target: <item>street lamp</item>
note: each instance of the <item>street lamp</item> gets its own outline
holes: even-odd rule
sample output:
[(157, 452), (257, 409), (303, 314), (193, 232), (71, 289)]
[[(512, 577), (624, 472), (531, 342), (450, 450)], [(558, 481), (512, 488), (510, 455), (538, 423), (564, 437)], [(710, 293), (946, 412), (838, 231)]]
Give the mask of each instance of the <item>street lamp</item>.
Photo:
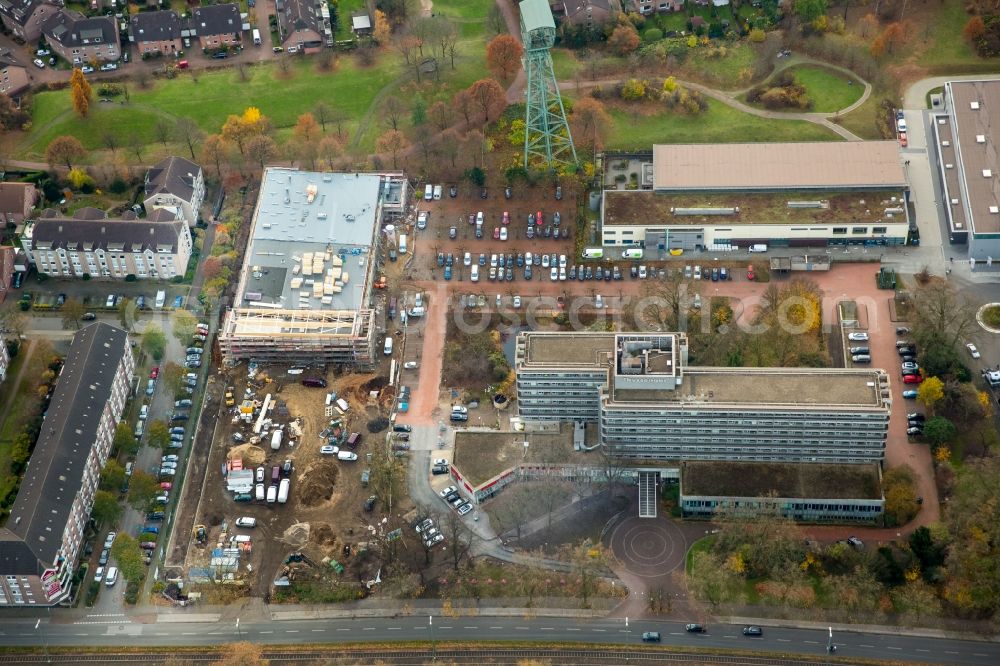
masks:
[(434, 640), (433, 633), (433, 624), (432, 622), (433, 616), (429, 614), (428, 619), (428, 625), (431, 636), (432, 648), (432, 661), (436, 661), (436, 644)]
[(236, 620), (236, 624), (235, 624), (238, 637), (238, 639), (241, 638), (240, 625), (240, 619), (239, 616)]
[(41, 621), (39, 617), (36, 621), (35, 629), (39, 636), (41, 640), (40, 641), (42, 644), (46, 660), (46, 663), (51, 663), (51, 658), (48, 652), (47, 645), (45, 641), (44, 636), (40, 630), (40, 623)]

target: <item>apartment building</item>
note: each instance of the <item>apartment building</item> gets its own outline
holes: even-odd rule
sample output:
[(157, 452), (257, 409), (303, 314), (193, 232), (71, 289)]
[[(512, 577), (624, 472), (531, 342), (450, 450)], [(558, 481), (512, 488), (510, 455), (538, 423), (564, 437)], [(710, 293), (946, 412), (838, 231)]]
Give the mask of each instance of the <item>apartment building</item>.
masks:
[(227, 311), (219, 337), (221, 351), (228, 362), (249, 359), (283, 362), (317, 362), (369, 367), (374, 363), (375, 313), (373, 298), (373, 276), (384, 213), (401, 214), (406, 198), (406, 181), (401, 174), (321, 173), (269, 166), (264, 172), (250, 232), (247, 250), (232, 307)]
[(206, 49), (215, 49), (223, 47), (240, 46), (243, 27), (239, 6), (235, 4), (220, 4), (197, 7), (193, 12), (192, 18), (189, 24), (193, 34), (198, 37), (201, 48)]
[(10, 515), (0, 533), (0, 608), (56, 605), (69, 599), (73, 592), (73, 580), (101, 471), (110, 452), (116, 427), (128, 398), (135, 363), (126, 331), (99, 321), (76, 332), (56, 385), (37, 443), (29, 461)]
[(181, 157), (171, 156), (163, 160), (149, 169), (146, 175), (144, 192), (145, 196), (144, 204), (148, 213), (162, 208), (170, 211), (179, 219), (184, 219), (189, 226), (195, 226), (199, 219), (200, 209), (205, 196), (205, 183), (203, 171), (199, 165)]
[(35, 42), (40, 38), (44, 24), (52, 16), (61, 10), (64, 3), (60, 0), (0, 0), (0, 20), (6, 28), (13, 35), (28, 42)]
[(114, 16), (102, 16), (86, 17), (76, 11), (68, 10), (60, 10), (46, 20), (42, 31), (52, 51), (69, 62), (78, 65), (94, 62), (117, 61), (121, 55), (118, 23)]
[(143, 12), (132, 15), (130, 21), (129, 40), (136, 45), (141, 54), (154, 54), (173, 55), (183, 51), (182, 31), (185, 27), (177, 13), (172, 10), (159, 10), (161, 11)]
[(646, 334), (527, 332), (519, 334), (516, 350), (516, 364), (519, 416), (529, 427), (571, 420), (599, 423), (601, 445), (621, 458), (658, 465), (694, 460), (784, 462), (875, 463), (883, 460), (889, 420), (889, 378), (879, 369), (727, 368), (689, 366), (686, 336), (682, 333)]
[(30, 79), (27, 69), (18, 58), (13, 55), (10, 51), (0, 50), (0, 93), (13, 97), (25, 90), (30, 86)]
[(153, 210), (147, 219), (139, 220), (130, 211), (123, 214), (121, 219), (109, 219), (103, 211), (92, 208), (82, 208), (69, 219), (51, 209), (44, 210), (36, 220), (26, 225), (20, 239), (30, 261), (38, 272), (55, 276), (81, 277), (85, 275), (123, 279), (130, 275), (143, 279), (168, 279), (185, 274), (192, 250), (192, 239), (188, 224), (168, 209)]

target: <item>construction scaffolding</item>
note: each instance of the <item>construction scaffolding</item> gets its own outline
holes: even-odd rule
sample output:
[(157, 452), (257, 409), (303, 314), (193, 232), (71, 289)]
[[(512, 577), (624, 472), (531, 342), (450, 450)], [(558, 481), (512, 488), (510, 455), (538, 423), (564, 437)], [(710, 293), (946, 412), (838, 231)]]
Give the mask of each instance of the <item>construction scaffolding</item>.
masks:
[(231, 363), (243, 360), (350, 364), (356, 366), (365, 366), (374, 364), (374, 342), (375, 310), (366, 308), (358, 311), (328, 310), (306, 310), (233, 308), (227, 312), (219, 338), (220, 347), (225, 360)]

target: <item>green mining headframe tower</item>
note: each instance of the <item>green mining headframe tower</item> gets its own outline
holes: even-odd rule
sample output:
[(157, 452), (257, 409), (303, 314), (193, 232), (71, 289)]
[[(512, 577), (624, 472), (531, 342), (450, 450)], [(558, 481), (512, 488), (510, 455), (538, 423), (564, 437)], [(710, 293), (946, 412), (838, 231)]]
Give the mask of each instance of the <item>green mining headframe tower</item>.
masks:
[(550, 50), (555, 40), (555, 26), (553, 17), (547, 0), (524, 0), (519, 3), (522, 39), (524, 50), (524, 65), (527, 77), (524, 164), (526, 168), (542, 159), (550, 168), (559, 163), (577, 164), (577, 158), (553, 68)]

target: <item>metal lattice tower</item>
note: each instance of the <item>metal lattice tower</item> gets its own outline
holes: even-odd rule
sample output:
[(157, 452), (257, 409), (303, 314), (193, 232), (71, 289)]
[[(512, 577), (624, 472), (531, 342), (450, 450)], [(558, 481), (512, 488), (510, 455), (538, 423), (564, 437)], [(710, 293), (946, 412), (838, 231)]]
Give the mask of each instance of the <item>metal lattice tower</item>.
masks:
[(524, 51), (523, 63), (527, 77), (526, 101), (524, 167), (529, 168), (533, 162), (544, 161), (547, 166), (551, 167), (558, 163), (577, 164), (577, 157), (553, 68), (550, 50), (555, 40), (555, 26), (553, 17), (547, 0), (524, 0), (519, 3), (522, 40)]

